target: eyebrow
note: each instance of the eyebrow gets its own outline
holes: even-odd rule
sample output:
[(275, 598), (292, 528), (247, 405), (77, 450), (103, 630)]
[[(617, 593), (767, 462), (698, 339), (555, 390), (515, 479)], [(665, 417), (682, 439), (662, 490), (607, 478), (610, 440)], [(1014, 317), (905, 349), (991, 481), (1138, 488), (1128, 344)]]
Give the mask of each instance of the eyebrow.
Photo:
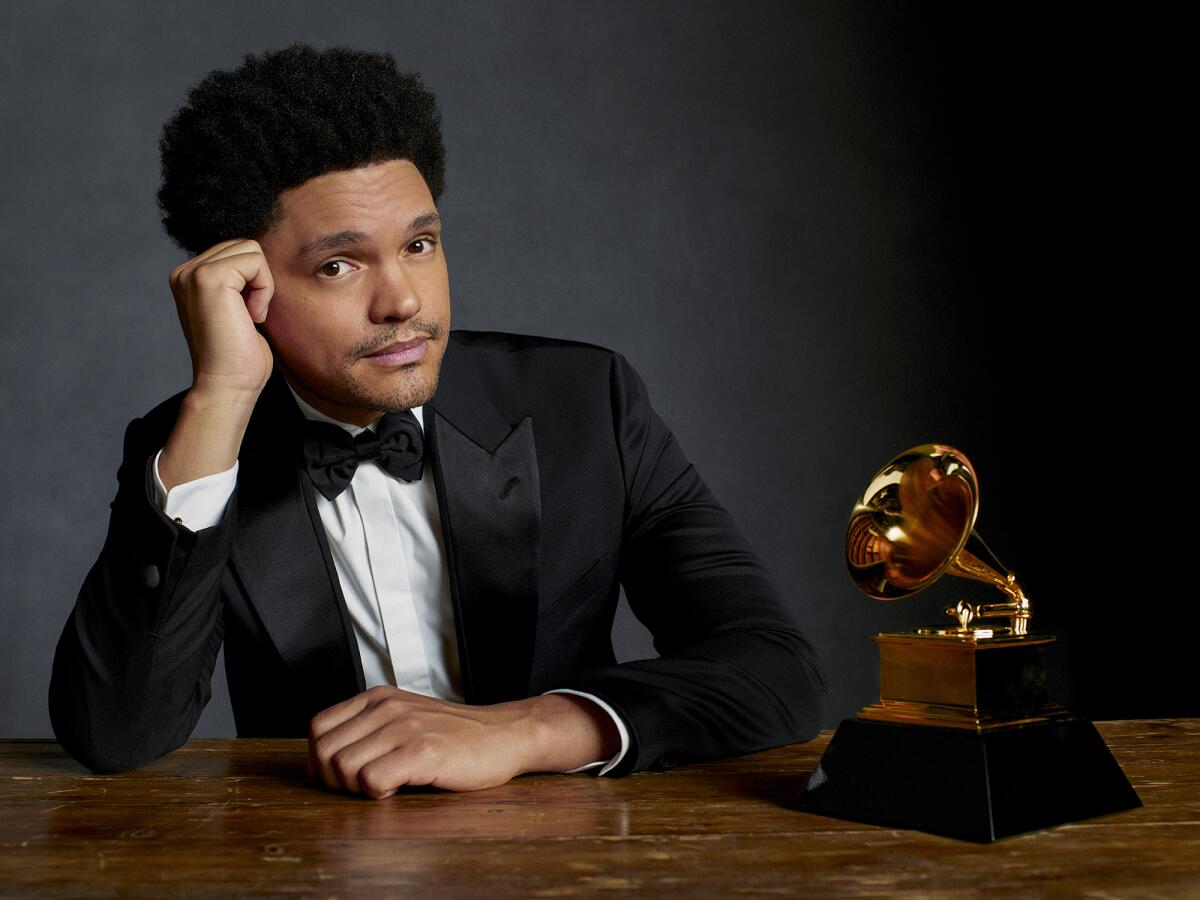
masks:
[(441, 225), (441, 216), (436, 212), (432, 211), (420, 215), (414, 218), (410, 223), (408, 227), (409, 232), (421, 230), (433, 225)]
[(326, 251), (355, 245), (364, 242), (368, 237), (365, 232), (347, 230), (324, 236), (303, 246), (298, 253), (299, 258), (304, 259)]
[[(301, 247), (298, 253), (299, 259), (305, 259), (326, 251), (348, 247), (364, 243), (370, 238), (366, 232), (351, 230), (346, 230), (323, 236)], [(440, 214), (431, 211), (417, 216), (409, 224), (405, 232), (410, 233), (441, 224)]]

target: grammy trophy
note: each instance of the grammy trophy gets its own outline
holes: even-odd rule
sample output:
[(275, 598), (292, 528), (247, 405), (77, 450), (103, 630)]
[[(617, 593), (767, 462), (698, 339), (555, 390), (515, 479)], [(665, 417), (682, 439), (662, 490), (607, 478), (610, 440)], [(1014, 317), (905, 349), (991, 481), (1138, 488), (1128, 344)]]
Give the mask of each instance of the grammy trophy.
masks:
[(1056, 638), (1031, 631), (1031, 601), (1014, 573), (1001, 564), (974, 529), (979, 503), (978, 480), (969, 459), (951, 446), (927, 443), (900, 454), (875, 475), (853, 510), (845, 541), (847, 565), (854, 583), (868, 596), (887, 601), (913, 596), (946, 574), (984, 582), (1000, 591), (996, 603), (974, 604), (961, 601), (946, 611), (951, 621), (911, 632), (875, 634), (880, 656), (880, 698), (839, 727), (799, 801), (801, 810), (850, 820), (906, 828), (980, 842), (1140, 806), (1140, 801), (1092, 724), (1049, 701), (1044, 655)]

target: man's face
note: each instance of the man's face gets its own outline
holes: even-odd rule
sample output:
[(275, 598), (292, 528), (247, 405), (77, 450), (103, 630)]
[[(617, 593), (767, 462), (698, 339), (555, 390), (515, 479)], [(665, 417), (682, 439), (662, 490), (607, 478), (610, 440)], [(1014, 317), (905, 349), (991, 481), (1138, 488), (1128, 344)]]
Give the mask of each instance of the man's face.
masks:
[(398, 411), (426, 403), (435, 391), (450, 324), (448, 276), (440, 238), (441, 227), (434, 201), (419, 170), (408, 160), (395, 160), (319, 176), (281, 194), (282, 220), (260, 239), (276, 287), (262, 328), (291, 386), (313, 407), (341, 421), (367, 425), (385, 411)]

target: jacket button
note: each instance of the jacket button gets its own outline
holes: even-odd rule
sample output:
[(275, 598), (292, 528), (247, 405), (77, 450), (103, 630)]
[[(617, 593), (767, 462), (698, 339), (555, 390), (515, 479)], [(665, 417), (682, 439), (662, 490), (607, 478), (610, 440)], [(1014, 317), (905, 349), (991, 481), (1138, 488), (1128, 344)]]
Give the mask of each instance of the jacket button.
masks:
[(158, 567), (153, 564), (148, 564), (143, 567), (142, 574), (142, 580), (145, 587), (149, 589), (153, 589), (158, 587), (160, 583), (160, 575)]
[(658, 766), (662, 769), (671, 769), (676, 766), (676, 762), (671, 757), (663, 757), (658, 762)]

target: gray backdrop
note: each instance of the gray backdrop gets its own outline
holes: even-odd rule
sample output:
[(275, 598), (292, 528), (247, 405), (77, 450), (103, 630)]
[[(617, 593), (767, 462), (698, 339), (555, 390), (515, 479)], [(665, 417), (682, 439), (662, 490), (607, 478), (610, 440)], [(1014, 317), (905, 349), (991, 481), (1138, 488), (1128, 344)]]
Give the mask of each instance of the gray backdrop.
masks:
[[(245, 53), (301, 41), (389, 50), (439, 94), (450, 162), (442, 205), (456, 327), (534, 332), (618, 347), (644, 375), (656, 406), (784, 586), (830, 670), (830, 725), (875, 698), (878, 678), (870, 633), (926, 621), (966, 589), (938, 586), (928, 598), (886, 607), (858, 595), (843, 571), (842, 538), (852, 501), (878, 467), (905, 447), (933, 439), (957, 444), (972, 456), (983, 482), (982, 532), (1028, 581), (1039, 625), (1060, 635), (1052, 669), (1057, 697), (1082, 713), (1102, 717), (1195, 711), (1192, 690), (1172, 686), (1172, 635), (1144, 653), (1105, 621), (1127, 591), (1098, 590), (1078, 577), (1081, 565), (1123, 559), (1115, 578), (1137, 578), (1138, 556), (1082, 514), (1122, 499), (1079, 487), (1101, 482), (1118, 427), (1102, 411), (1116, 381), (1082, 341), (1090, 313), (1077, 300), (1104, 281), (1105, 244), (1092, 242), (1118, 214), (1085, 185), (1122, 152), (1095, 118), (1108, 70), (1076, 42), (1066, 14), (1029, 21), (939, 4), (712, 2), (208, 2), (194, 5), (65, 2), (7, 3), (0, 34), (1, 275), (4, 318), (0, 407), (6, 461), (13, 466), (0, 516), (4, 627), (0, 633), (0, 736), (49, 736), (45, 699), (53, 648), (78, 586), (102, 543), (125, 423), (188, 383), (189, 367), (165, 276), (182, 257), (160, 231), (155, 204), (158, 130), (189, 88), (211, 68), (235, 66)], [(233, 734), (221, 671), (197, 735)], [(646, 634), (625, 615), (615, 633), (624, 658), (650, 653)]]

